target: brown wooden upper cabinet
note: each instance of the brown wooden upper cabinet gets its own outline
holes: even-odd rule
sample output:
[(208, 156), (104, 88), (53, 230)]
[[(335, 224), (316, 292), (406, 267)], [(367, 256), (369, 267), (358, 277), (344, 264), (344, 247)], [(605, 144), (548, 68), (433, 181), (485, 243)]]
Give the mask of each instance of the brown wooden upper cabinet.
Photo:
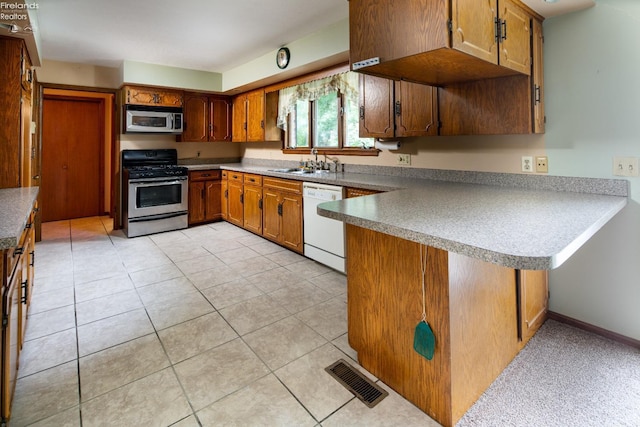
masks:
[(349, 0), (350, 37), (350, 60), (352, 69), (369, 74), (441, 86), (463, 82), (521, 74), (529, 75), (531, 63), (530, 30), (531, 13), (517, 0), (399, 0), (392, 2), (383, 2), (375, 0)]
[(395, 81), (384, 78), (360, 74), (359, 79), (360, 114), (360, 124), (359, 133), (360, 137), (382, 138), (438, 135), (438, 120), (437, 87), (403, 81)]
[(533, 89), (533, 119), (534, 133), (544, 133), (546, 120), (545, 115), (544, 103), (543, 54), (543, 44), (544, 40), (543, 33), (543, 27), (541, 21), (533, 20), (532, 24), (533, 34), (532, 42), (533, 60), (532, 75)]
[(231, 99), (228, 97), (204, 94), (202, 93), (185, 93), (184, 100), (183, 117), (184, 129), (182, 135), (177, 137), (178, 141), (187, 142), (204, 142), (231, 141), (232, 137), (231, 132)]
[(183, 91), (147, 87), (131, 86), (124, 86), (123, 88), (125, 95), (125, 104), (140, 105), (164, 106), (171, 107), (183, 107)]
[(233, 98), (232, 117), (232, 137), (234, 142), (252, 142), (275, 141), (281, 140), (281, 131), (276, 125), (277, 118), (278, 98), (277, 92), (265, 93), (264, 89), (259, 89), (238, 95)]

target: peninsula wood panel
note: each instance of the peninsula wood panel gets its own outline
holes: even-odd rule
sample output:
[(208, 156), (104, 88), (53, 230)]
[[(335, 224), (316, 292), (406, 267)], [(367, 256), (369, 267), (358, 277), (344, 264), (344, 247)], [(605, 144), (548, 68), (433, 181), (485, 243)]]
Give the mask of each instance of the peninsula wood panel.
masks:
[(520, 344), (523, 348), (529, 340), (537, 331), (547, 318), (549, 288), (548, 287), (548, 271), (541, 271), (523, 270), (518, 272), (519, 276), (519, 286), (520, 328), (521, 340)]
[(433, 360), (427, 360), (413, 350), (414, 330), (421, 318), (422, 303), (420, 244), (347, 224), (348, 313), (349, 343), (357, 351), (360, 364), (444, 426), (453, 426), (514, 357), (518, 350), (516, 280), (515, 270), (502, 267), (430, 247), (427, 248), (426, 301), (427, 321), (434, 333), (436, 342)]

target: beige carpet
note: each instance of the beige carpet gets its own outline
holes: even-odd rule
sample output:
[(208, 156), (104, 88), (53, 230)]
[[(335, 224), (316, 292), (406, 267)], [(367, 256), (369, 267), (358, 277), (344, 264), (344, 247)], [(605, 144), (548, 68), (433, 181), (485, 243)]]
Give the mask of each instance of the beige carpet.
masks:
[(640, 427), (640, 350), (614, 342), (558, 322), (548, 320), (524, 349), (458, 423), (457, 427), (481, 426), (554, 427), (622, 426)]

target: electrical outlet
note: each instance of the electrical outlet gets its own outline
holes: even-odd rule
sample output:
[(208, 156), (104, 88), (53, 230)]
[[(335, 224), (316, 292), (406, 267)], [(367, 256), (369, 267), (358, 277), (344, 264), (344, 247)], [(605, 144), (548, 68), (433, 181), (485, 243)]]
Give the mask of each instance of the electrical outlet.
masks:
[(548, 157), (546, 156), (536, 156), (536, 164), (535, 168), (537, 173), (548, 173)]
[(526, 172), (530, 173), (533, 172), (533, 157), (531, 156), (522, 156), (521, 161), (521, 168), (522, 172)]
[(638, 157), (614, 157), (613, 162), (613, 175), (619, 176), (623, 176), (632, 177), (639, 176), (638, 163)]
[(409, 154), (397, 154), (397, 164), (400, 165), (410, 165), (411, 163), (411, 155)]

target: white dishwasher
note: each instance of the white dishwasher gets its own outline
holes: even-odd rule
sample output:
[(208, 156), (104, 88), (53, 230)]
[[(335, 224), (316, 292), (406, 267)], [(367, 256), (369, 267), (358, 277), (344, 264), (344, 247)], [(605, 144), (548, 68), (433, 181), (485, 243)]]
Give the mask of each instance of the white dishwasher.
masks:
[(321, 203), (329, 201), (339, 200), (343, 198), (343, 187), (307, 182), (303, 182), (304, 237), (304, 255), (321, 263), (341, 272), (345, 273), (345, 253), (344, 222), (320, 216), (317, 212), (317, 206)]

